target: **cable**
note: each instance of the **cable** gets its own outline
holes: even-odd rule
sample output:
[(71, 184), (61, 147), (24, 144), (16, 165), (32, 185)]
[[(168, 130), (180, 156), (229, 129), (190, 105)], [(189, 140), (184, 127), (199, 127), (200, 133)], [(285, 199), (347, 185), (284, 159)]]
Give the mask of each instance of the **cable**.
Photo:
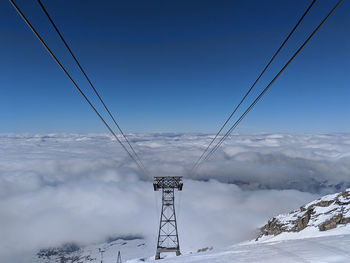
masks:
[(286, 43), (297, 28), (316, 1), (317, 0), (313, 0), (307, 9), (290, 32), (278, 49), (274, 54), (270, 60), (260, 74), (253, 84), (249, 89), (230, 115), (221, 127), (215, 136), (203, 152), (192, 168), (191, 171), (192, 173), (196, 168), (197, 166), (201, 161), (203, 157), (209, 149), (210, 147), (217, 138), (226, 125), (231, 119), (241, 105), (257, 83), (268, 68), (280, 51)]
[(204, 159), (205, 160), (209, 159), (212, 155), (220, 146), (223, 142), (232, 132), (255, 105), (267, 91), (275, 81), (282, 73), (288, 66), (292, 61), (305, 46), (314, 35), (330, 16), (340, 4), (343, 0), (340, 0), (333, 8), (329, 13), (316, 28), (309, 36), (307, 39), (299, 48), (284, 66), (277, 74), (273, 79), (248, 108), (240, 117), (231, 127), (215, 146)]
[(132, 146), (124, 133), (113, 116), (103, 100), (98, 92), (92, 83), (76, 57), (69, 46), (57, 27), (56, 25), (48, 13), (46, 9), (40, 0), (37, 0), (43, 11), (46, 15), (52, 25), (62, 41), (77, 64), (79, 68), (89, 83), (94, 92), (99, 99), (102, 104), (109, 115), (120, 132), (129, 146), (133, 153), (136, 157), (144, 169), (146, 170), (145, 167), (142, 162), (138, 155)]
[(70, 75), (51, 50), (32, 25), (19, 8), (14, 2), (13, 0), (9, 0), (17, 12), (22, 18), (31, 30), (42, 44), (54, 60), (66, 75), (71, 81), (79, 92), (94, 111), (107, 128), (112, 134), (123, 148), (133, 160), (137, 165), (140, 169), (140, 170), (146, 174), (147, 174), (147, 170), (146, 172), (139, 163), (123, 144), (111, 128), (89, 100), (84, 93)]
[[(221, 145), (226, 138), (227, 138), (243, 119), (256, 104), (267, 91), (276, 80), (283, 72), (294, 59), (298, 54), (315, 34), (325, 22), (341, 3), (344, 0), (339, 0), (337, 3), (328, 14), (309, 36), (306, 40), (299, 48), (289, 60), (266, 87), (265, 88), (254, 101), (240, 117), (231, 127), (226, 133), (214, 147), (206, 156), (204, 159), (204, 161), (208, 160), (215, 152)], [(196, 166), (198, 167), (203, 161)]]

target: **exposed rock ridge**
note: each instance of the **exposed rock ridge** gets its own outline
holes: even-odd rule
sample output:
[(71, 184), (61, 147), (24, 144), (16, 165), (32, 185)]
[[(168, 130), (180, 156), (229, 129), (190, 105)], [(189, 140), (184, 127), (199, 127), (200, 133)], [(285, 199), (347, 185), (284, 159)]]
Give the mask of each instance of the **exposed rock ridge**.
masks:
[(284, 232), (298, 232), (303, 230), (307, 227), (316, 227), (321, 231), (326, 231), (337, 227), (338, 225), (350, 223), (350, 188), (343, 192), (329, 195), (327, 195), (303, 206), (298, 210), (285, 214), (279, 215), (269, 220), (267, 224), (260, 228), (260, 233), (256, 240), (257, 240), (263, 236), (273, 235), (275, 236)]

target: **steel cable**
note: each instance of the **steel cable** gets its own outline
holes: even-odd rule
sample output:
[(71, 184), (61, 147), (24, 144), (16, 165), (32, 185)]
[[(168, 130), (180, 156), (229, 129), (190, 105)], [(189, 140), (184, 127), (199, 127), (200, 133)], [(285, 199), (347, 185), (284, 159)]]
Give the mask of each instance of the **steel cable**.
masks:
[(204, 156), (224, 128), (231, 119), (241, 105), (245, 100), (257, 83), (273, 61), (283, 47), (297, 28), (316, 1), (317, 0), (313, 0), (309, 6), (306, 10), (293, 28), (288, 35), (274, 54), (270, 60), (254, 82), (253, 84), (246, 93), (230, 115), (224, 123), (206, 148), (201, 155), (194, 165), (191, 170), (191, 172), (194, 172), (197, 166), (201, 161)]
[(140, 164), (128, 150), (108, 124), (94, 106), (70, 75), (65, 68), (47, 45), (45, 42), (22, 12), (13, 0), (9, 0), (17, 12), (25, 22), (34, 34), (42, 44), (54, 60), (70, 80), (89, 105), (108, 129), (123, 148), (137, 165), (141, 171), (147, 175), (147, 173)]
[(283, 72), (294, 59), (298, 54), (305, 46), (331, 15), (341, 3), (344, 0), (339, 0), (337, 3), (331, 10), (328, 14), (314, 30), (305, 41), (288, 61), (272, 80), (259, 95), (247, 109), (239, 118), (230, 128), (220, 140), (205, 157), (202, 162), (198, 164), (196, 170), (200, 164), (209, 159), (222, 144), (225, 139), (227, 138), (243, 119), (250, 111), (267, 91), (276, 80)]
[(106, 111), (122, 135), (129, 146), (133, 153), (136, 157), (144, 169), (146, 170), (146, 169), (141, 160), (139, 156), (136, 152), (123, 131), (108, 108), (93, 84), (78, 60), (74, 54), (64, 38), (54, 22), (44, 6), (40, 0), (37, 0), (37, 1), (57, 33), (69, 52), (75, 61), (88, 82), (96, 95), (100, 101), (103, 105)]

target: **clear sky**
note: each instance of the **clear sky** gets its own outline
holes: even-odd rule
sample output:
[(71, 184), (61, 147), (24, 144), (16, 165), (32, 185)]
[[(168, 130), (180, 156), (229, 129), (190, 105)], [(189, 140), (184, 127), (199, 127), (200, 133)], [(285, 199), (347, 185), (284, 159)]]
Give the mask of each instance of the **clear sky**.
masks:
[[(310, 3), (304, 0), (290, 1), (257, 0), (253, 1), (187, 1), (115, 1), (59, 0), (61, 1), (42, 1), (104, 99), (126, 132), (216, 132), (255, 79)], [(344, 1), (326, 23), (241, 124), (237, 132), (350, 132), (350, 73), (350, 1)], [(0, 73), (0, 132), (106, 132), (105, 128), (72, 85), (7, 1), (0, 1), (0, 8)], [(35, 0), (16, 0), (17, 3), (84, 90), (90, 89)], [(262, 90), (312, 30), (335, 4), (335, 0), (322, 0), (317, 2), (256, 89), (253, 95)], [(86, 93), (97, 103), (91, 92)]]

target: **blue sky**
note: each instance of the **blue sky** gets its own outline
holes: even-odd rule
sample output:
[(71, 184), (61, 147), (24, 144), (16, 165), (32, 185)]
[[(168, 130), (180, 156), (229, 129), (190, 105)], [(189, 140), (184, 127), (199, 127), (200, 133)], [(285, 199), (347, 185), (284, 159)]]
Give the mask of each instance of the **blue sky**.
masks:
[[(274, 53), (311, 1), (85, 1), (42, 1), (104, 99), (126, 132), (216, 132)], [(349, 84), (350, 80), (350, 2), (345, 0), (336, 11), (238, 128), (237, 132), (350, 132)], [(7, 1), (0, 1), (0, 31), (1, 35), (0, 48), (1, 63), (0, 132), (106, 132), (105, 128), (54, 62)], [(18, 4), (83, 89), (97, 103), (85, 81), (47, 20), (36, 1), (17, 0)], [(273, 77), (311, 31), (337, 1), (318, 1), (303, 22), (244, 106), (248, 105)]]

